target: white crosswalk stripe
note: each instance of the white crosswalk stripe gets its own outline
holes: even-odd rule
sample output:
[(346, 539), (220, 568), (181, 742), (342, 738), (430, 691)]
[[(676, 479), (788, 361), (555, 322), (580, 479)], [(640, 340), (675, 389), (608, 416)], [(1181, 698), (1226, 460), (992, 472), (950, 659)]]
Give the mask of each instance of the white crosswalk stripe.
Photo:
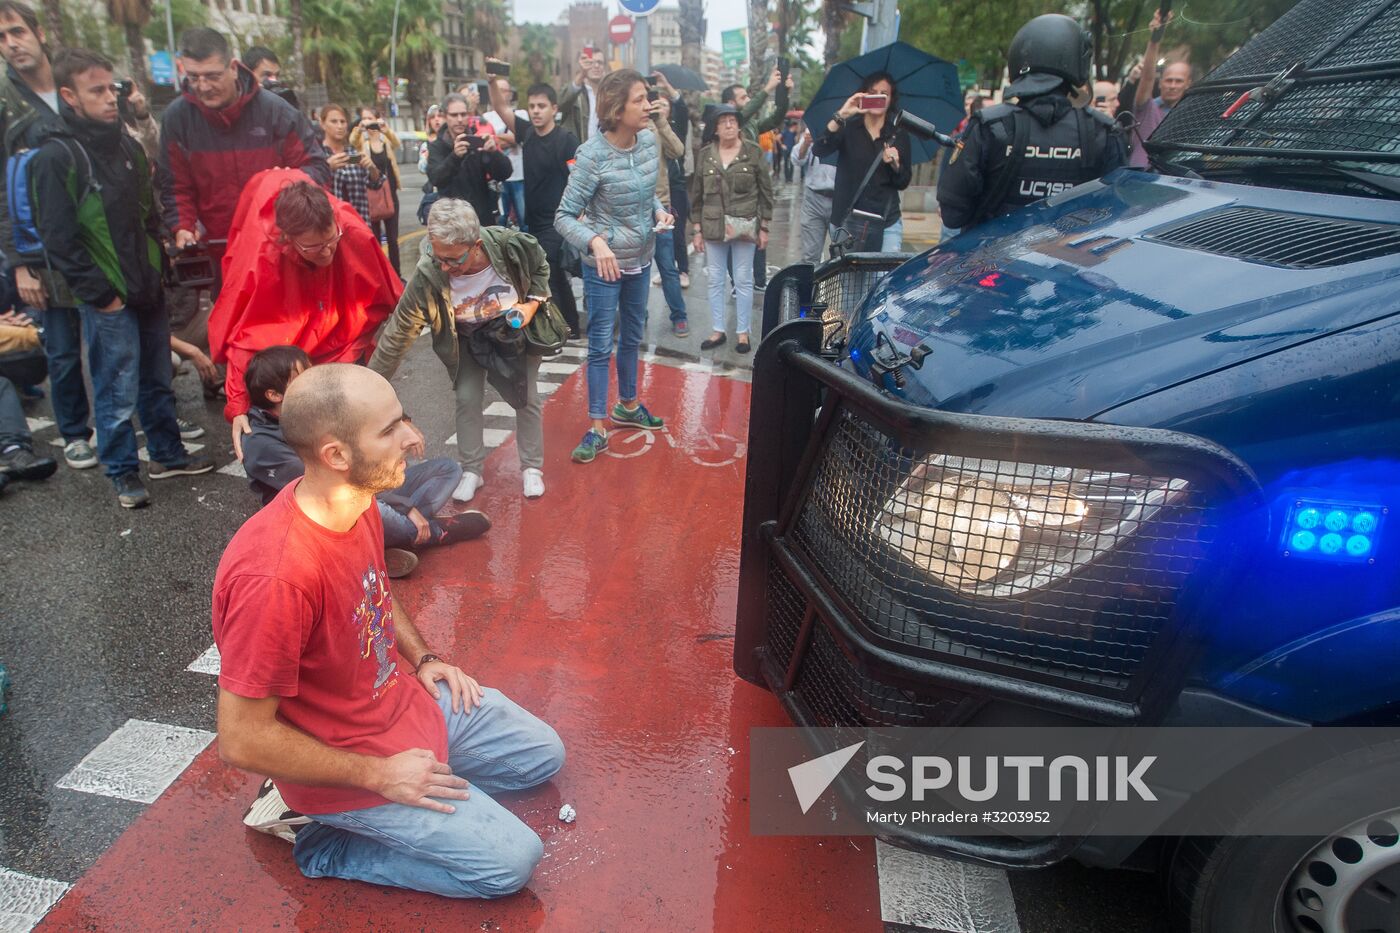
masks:
[(7, 933), (26, 933), (39, 923), (45, 915), (72, 887), (68, 884), (7, 869), (0, 867), (0, 931)]
[(214, 732), (134, 719), (129, 720), (84, 757), (82, 761), (57, 782), (56, 787), (150, 804), (161, 794), (215, 738)]
[(875, 840), (882, 921), (939, 933), (1021, 933), (1007, 871), (922, 854), (892, 846)]
[(221, 670), (221, 656), (217, 646), (212, 645), (185, 669), (192, 672), (217, 676)]

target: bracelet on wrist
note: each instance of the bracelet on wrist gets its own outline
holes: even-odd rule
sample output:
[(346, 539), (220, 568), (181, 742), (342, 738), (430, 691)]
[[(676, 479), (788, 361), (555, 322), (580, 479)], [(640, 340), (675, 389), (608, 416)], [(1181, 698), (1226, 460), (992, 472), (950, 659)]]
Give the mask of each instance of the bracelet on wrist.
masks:
[(427, 653), (420, 658), (415, 668), (415, 673), (423, 666), (430, 661), (442, 661), (443, 659), (438, 655), (431, 653)]

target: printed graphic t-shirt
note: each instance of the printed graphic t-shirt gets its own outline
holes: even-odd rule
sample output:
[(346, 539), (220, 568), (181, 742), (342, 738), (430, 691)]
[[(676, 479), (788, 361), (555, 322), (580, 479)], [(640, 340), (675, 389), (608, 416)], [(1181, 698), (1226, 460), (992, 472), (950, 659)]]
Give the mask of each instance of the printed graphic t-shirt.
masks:
[[(446, 725), (441, 710), (397, 653), (390, 589), (383, 556), (383, 532), (378, 510), (371, 505), (349, 531), (341, 533), (323, 527), (305, 515), (294, 499), (298, 479), (243, 525), (227, 547), (216, 574), (213, 597), (213, 632), (221, 657), (220, 687), (246, 698), (280, 697), (278, 718), (331, 747), (383, 758), (414, 748), (430, 748), (441, 762), (447, 759)], [(290, 808), (312, 815), (374, 807), (387, 802), (382, 796), (362, 789), (299, 785), (278, 780), (278, 786)]]
[(520, 301), (514, 286), (499, 275), (493, 267), (488, 266), (483, 271), (466, 275), (451, 275), (449, 280), (455, 320), (459, 327), (475, 327), (503, 314), (506, 309)]

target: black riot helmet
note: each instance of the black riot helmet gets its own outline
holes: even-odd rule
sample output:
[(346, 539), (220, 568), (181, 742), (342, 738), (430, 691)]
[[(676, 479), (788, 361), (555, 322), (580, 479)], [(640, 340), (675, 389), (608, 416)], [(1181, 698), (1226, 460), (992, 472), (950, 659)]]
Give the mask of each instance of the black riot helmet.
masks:
[(1055, 90), (1063, 82), (1072, 87), (1084, 86), (1090, 78), (1093, 51), (1091, 34), (1072, 18), (1061, 14), (1046, 14), (1031, 19), (1014, 35), (1008, 51), (1008, 62), (1011, 81), (1009, 96), (1029, 97)]

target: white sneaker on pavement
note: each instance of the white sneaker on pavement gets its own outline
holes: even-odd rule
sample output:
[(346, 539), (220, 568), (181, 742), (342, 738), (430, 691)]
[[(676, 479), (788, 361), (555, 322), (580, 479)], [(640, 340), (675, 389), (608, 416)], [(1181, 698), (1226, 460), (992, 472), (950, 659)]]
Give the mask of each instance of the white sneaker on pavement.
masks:
[(253, 802), (245, 813), (243, 821), (246, 826), (257, 831), (276, 836), (288, 842), (295, 842), (297, 829), (311, 822), (310, 818), (287, 807), (279, 791), (271, 780), (265, 780)]
[(525, 468), (523, 472), (523, 493), (525, 497), (531, 499), (540, 497), (545, 493), (545, 488), (542, 471), (534, 468)]
[(467, 502), (471, 501), (484, 482), (481, 475), (465, 470), (451, 497), (457, 502)]

